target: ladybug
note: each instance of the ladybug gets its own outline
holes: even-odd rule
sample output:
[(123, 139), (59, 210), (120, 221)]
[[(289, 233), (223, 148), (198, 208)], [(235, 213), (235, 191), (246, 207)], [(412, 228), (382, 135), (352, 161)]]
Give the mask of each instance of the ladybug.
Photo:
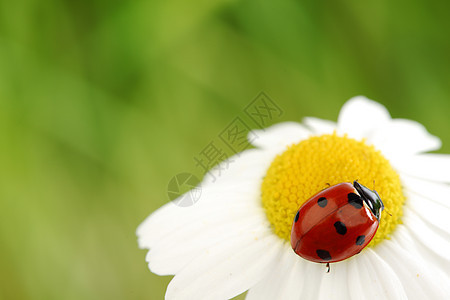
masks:
[(381, 215), (384, 205), (378, 193), (355, 181), (352, 183), (346, 182), (335, 185), (325, 189), (308, 199), (299, 209), (294, 219), (291, 234), (291, 245), (296, 254), (310, 261), (320, 263), (327, 263), (329, 273), (329, 263), (341, 261), (359, 253), (363, 248), (367, 246), (374, 236), (378, 228)]

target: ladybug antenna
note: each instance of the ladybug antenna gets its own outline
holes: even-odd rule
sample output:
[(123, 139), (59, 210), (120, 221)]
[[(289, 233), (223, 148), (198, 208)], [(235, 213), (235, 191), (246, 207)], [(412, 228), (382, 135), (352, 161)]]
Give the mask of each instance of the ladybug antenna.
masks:
[(330, 271), (330, 263), (327, 263), (326, 265), (327, 269), (327, 273), (331, 272)]
[(375, 178), (373, 181), (373, 190), (375, 190)]
[(384, 211), (389, 215), (392, 217), (392, 214), (390, 213), (389, 212), (385, 207)]

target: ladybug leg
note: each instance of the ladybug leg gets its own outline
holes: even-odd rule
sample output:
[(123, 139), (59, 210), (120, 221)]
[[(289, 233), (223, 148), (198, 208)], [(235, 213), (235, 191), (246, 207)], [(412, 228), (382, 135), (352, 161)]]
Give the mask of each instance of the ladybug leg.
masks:
[(322, 189), (322, 191), (325, 190), (326, 190), (326, 189), (331, 187), (331, 184), (327, 182), (328, 183), (324, 183), (328, 186), (327, 187)]
[(327, 263), (326, 265), (327, 269), (327, 273), (331, 272), (330, 271), (330, 263)]

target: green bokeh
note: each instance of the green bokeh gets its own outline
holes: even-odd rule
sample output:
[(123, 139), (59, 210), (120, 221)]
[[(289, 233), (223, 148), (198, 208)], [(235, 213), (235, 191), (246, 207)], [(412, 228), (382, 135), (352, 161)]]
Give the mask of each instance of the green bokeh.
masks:
[(149, 272), (144, 260), (146, 252), (137, 248), (135, 229), (148, 214), (168, 201), (166, 189), (171, 177), (180, 172), (198, 172), (193, 158), (237, 116), (242, 116), (244, 107), (261, 91), (265, 91), (285, 112), (276, 122), (312, 116), (335, 120), (342, 104), (350, 97), (362, 94), (379, 101), (388, 107), (393, 116), (417, 120), (444, 141), (442, 152), (450, 152), (450, 41), (448, 37), (450, 1), (290, 1), (169, 0), (165, 1), (82, 1), (34, 0), (8, 1), (0, 0), (0, 299), (162, 299), (170, 277), (159, 277)]

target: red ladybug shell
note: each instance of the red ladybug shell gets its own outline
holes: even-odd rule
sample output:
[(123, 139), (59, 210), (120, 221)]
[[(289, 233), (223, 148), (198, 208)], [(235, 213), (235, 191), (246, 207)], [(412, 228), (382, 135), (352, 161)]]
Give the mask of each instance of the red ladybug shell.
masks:
[(301, 206), (296, 215), (293, 224), (291, 234), (291, 244), (295, 252), (300, 256), (313, 262), (324, 263), (337, 262), (348, 258), (360, 252), (373, 238), (378, 228), (380, 213), (384, 207), (378, 194), (355, 181), (353, 185), (347, 182), (338, 184), (322, 191), (312, 197)]

